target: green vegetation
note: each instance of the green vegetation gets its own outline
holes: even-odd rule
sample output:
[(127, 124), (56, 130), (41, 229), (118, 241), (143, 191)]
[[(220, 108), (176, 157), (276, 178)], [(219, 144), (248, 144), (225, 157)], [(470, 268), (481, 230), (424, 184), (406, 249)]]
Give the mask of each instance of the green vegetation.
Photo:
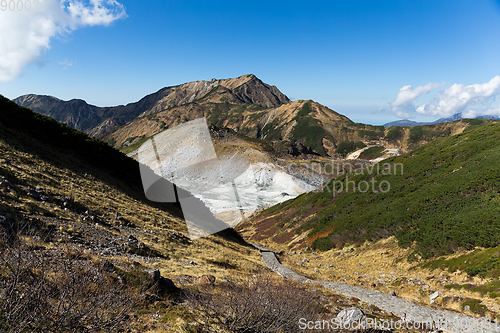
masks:
[(128, 146), (119, 150), (124, 154), (128, 154), (132, 152), (138, 148), (150, 138), (151, 137), (143, 137), (143, 138), (135, 143)]
[(462, 121), (467, 123), (471, 125), (472, 126), (482, 125), (484, 124), (484, 120), (479, 118), (474, 118), (476, 119), (462, 119)]
[(265, 138), (265, 140), (270, 141), (276, 141), (281, 139), (281, 135), (280, 130), (277, 126), (278, 126), (278, 121), (279, 120), (275, 119), (273, 121), (269, 123), (262, 129), (260, 137)]
[(496, 298), (500, 297), (500, 281), (497, 279), (492, 281), (479, 285), (469, 283), (463, 284), (458, 284), (454, 283), (454, 284), (445, 285), (445, 289), (452, 289), (460, 291), (461, 290), (467, 290), (467, 291), (480, 293), (483, 296), (487, 295), (492, 298)]
[(384, 131), (380, 132), (369, 130), (358, 130), (358, 134), (362, 137), (367, 139), (374, 140), (379, 139), (384, 136)]
[(322, 251), (326, 251), (331, 249), (335, 247), (335, 245), (333, 241), (329, 238), (317, 238), (312, 244), (312, 248), (315, 249)]
[(449, 127), (443, 130), (436, 130), (434, 125), (425, 125), (423, 126), (416, 126), (411, 128), (409, 134), (409, 138), (410, 142), (415, 143), (422, 140), (432, 140), (441, 137), (445, 137), (451, 135), (451, 130)]
[(463, 311), (466, 306), (469, 306), (471, 312), (482, 315), (483, 316), (486, 314), (487, 308), (484, 304), (482, 304), (481, 300), (473, 299), (467, 299), (467, 300), (463, 302), (460, 306)]
[(318, 120), (313, 118), (309, 115), (312, 110), (311, 107), (311, 101), (306, 101), (303, 105), (293, 120), (298, 121), (292, 132), (293, 136), (296, 140), (302, 142), (303, 146), (310, 147), (316, 153), (321, 155), (325, 155), (326, 153), (323, 146), (322, 140), (327, 134), (323, 127), (321, 127)]
[(356, 142), (352, 141), (341, 141), (338, 145), (336, 151), (339, 154), (344, 157), (351, 152), (356, 151), (354, 150), (360, 149), (366, 147), (366, 146), (363, 142), (359, 141)]
[(436, 259), (425, 264), (424, 267), (434, 269), (438, 268), (445, 269), (450, 272), (454, 272), (458, 270), (464, 271), (471, 276), (490, 277), (500, 277), (500, 246), (487, 249), (477, 249), (470, 253), (459, 256), (455, 258), (447, 259)]
[(398, 140), (402, 138), (404, 133), (401, 128), (402, 127), (391, 127), (387, 133), (385, 137), (388, 141), (394, 141)]
[(420, 141), (423, 137), (423, 131), (421, 126), (415, 126), (410, 129), (409, 138), (410, 141), (414, 143)]
[(230, 105), (226, 103), (211, 103), (211, 114), (208, 119), (208, 123), (212, 126), (216, 126), (220, 127), (223, 126), (223, 122), (228, 118), (229, 111), (230, 109)]
[[(362, 172), (343, 176), (331, 181), (321, 192), (308, 194), (301, 198), (297, 208), (306, 208), (317, 212), (313, 218), (304, 223), (298, 231), (310, 230), (310, 237), (333, 229), (327, 237), (334, 243), (344, 241), (352, 242), (381, 239), (395, 234), (401, 247), (413, 247), (415, 251), (409, 258), (426, 258), (454, 252), (459, 248), (472, 249), (477, 246), (489, 248), (500, 245), (500, 145), (500, 123), (482, 126), (455, 136), (435, 140), (405, 155), (389, 159)], [(485, 261), (475, 270), (470, 270), (471, 275), (495, 269), (496, 262)], [(369, 182), (369, 190), (364, 193), (357, 188), (363, 182)], [(287, 209), (295, 205), (293, 199), (282, 204), (281, 209)], [(291, 219), (304, 219), (296, 214)], [(346, 194), (346, 182), (350, 184)], [(323, 241), (317, 240), (316, 245)]]
[(383, 147), (379, 146), (375, 146), (367, 149), (362, 152), (359, 157), (360, 159), (364, 159), (368, 160), (375, 159), (383, 155), (383, 153), (386, 149)]

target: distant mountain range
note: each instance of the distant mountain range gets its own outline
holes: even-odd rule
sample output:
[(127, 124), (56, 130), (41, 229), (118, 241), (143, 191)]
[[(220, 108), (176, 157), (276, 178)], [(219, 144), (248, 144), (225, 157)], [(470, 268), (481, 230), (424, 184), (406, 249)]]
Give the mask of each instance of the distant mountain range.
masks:
[[(445, 123), (452, 122), (458, 120), (467, 118), (462, 116), (462, 113), (457, 113), (450, 117), (445, 118), (441, 118), (433, 122), (417, 122), (406, 119), (390, 122), (383, 125), (385, 127), (397, 126), (404, 127), (408, 127), (425, 125), (429, 125)], [(476, 118), (496, 120), (500, 120), (500, 117), (494, 116), (477, 116), (479, 117), (474, 117)]]

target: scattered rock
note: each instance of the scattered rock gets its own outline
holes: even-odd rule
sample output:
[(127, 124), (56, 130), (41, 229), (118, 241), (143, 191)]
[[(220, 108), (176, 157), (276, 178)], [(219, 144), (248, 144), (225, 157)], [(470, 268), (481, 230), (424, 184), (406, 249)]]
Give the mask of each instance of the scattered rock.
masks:
[(361, 323), (365, 320), (366, 316), (362, 310), (358, 308), (354, 307), (353, 307), (341, 310), (337, 316), (338, 323), (339, 322), (344, 327), (351, 327), (354, 325), (352, 324), (357, 324)]
[(213, 285), (215, 282), (216, 278), (214, 276), (210, 275), (202, 275), (198, 280), (198, 282), (202, 284), (206, 284)]
[(110, 272), (114, 271), (115, 268), (114, 264), (109, 261), (110, 260), (105, 260), (103, 264), (103, 268), (107, 271)]
[(161, 277), (160, 271), (157, 269), (152, 269), (148, 270), (145, 270), (145, 271), (148, 275), (151, 280), (155, 282), (159, 281)]
[(390, 295), (393, 296), (397, 296), (395, 292), (396, 291), (391, 291)]
[(467, 305), (465, 306), (464, 307), (465, 312), (466, 311), (470, 311), (470, 307), (471, 306)]
[(441, 294), (437, 291), (435, 292), (429, 296), (430, 302), (430, 304), (433, 304), (436, 298), (438, 298)]
[(230, 287), (234, 287), (232, 288), (236, 287), (233, 283), (225, 279), (221, 279), (223, 280), (220, 280), (220, 284), (225, 285)]

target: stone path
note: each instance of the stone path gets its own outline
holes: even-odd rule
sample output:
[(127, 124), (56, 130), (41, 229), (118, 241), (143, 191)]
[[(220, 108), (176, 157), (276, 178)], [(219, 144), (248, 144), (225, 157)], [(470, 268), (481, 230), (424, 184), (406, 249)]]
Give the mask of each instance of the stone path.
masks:
[(445, 310), (439, 310), (415, 304), (398, 297), (378, 291), (370, 290), (342, 283), (336, 283), (332, 282), (311, 280), (296, 273), (279, 262), (275, 255), (276, 251), (269, 250), (255, 244), (249, 243), (254, 247), (261, 251), (263, 262), (275, 272), (285, 278), (289, 278), (306, 282), (317, 283), (340, 294), (351, 297), (355, 297), (364, 302), (373, 304), (386, 312), (390, 312), (406, 321), (411, 322), (410, 326), (419, 323), (434, 322), (439, 328), (445, 332), (455, 333), (468, 332), (500, 333), (500, 324), (490, 323), (484, 318), (479, 319)]

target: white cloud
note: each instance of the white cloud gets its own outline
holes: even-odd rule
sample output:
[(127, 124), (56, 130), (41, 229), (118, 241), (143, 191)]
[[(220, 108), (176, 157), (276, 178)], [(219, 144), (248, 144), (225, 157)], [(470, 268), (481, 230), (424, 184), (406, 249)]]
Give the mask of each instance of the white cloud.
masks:
[[(53, 38), (67, 34), (76, 29), (88, 26), (102, 25), (106, 26), (116, 20), (127, 17), (123, 5), (114, 0), (92, 0), (88, 1), (68, 0), (45, 0), (44, 4), (40, 1), (39, 11), (29, 10), (0, 11), (0, 81), (10, 81), (19, 76), (25, 66), (35, 61), (41, 55), (50, 48), (50, 42)], [(30, 2), (35, 5), (35, 0)]]
[(68, 68), (73, 66), (74, 62), (71, 60), (65, 59), (64, 61), (60, 62), (59, 61), (59, 65), (61, 65), (63, 70), (67, 69)]
[(428, 93), (436, 89), (445, 83), (433, 83), (431, 82), (423, 86), (419, 86), (414, 89), (413, 90), (411, 85), (403, 86), (399, 91), (397, 95), (395, 100), (391, 104), (392, 110), (398, 117), (403, 118), (410, 118), (410, 112), (415, 111), (415, 101), (420, 95)]
[(123, 5), (114, 0), (109, 0), (105, 1), (99, 0), (90, 0), (91, 6), (86, 5), (78, 1), (68, 1), (67, 9), (74, 22), (79, 22), (80, 24), (92, 26), (93, 25), (108, 25), (114, 21), (126, 15)]
[[(468, 117), (482, 115), (500, 115), (500, 108), (491, 108), (489, 104), (496, 96), (500, 94), (500, 76), (496, 75), (489, 82), (481, 84), (474, 84), (466, 86), (462, 84), (455, 84), (436, 94), (434, 100), (430, 103), (419, 106), (416, 110), (420, 114), (437, 116), (442, 117), (448, 117), (460, 112)], [(486, 106), (486, 110), (478, 111), (478, 106)]]
[(493, 107), (495, 108), (490, 107), (485, 110), (481, 111), (473, 110), (473, 109), (462, 112), (462, 118), (475, 118), (479, 116), (496, 116), (500, 117), (500, 106), (498, 107)]

